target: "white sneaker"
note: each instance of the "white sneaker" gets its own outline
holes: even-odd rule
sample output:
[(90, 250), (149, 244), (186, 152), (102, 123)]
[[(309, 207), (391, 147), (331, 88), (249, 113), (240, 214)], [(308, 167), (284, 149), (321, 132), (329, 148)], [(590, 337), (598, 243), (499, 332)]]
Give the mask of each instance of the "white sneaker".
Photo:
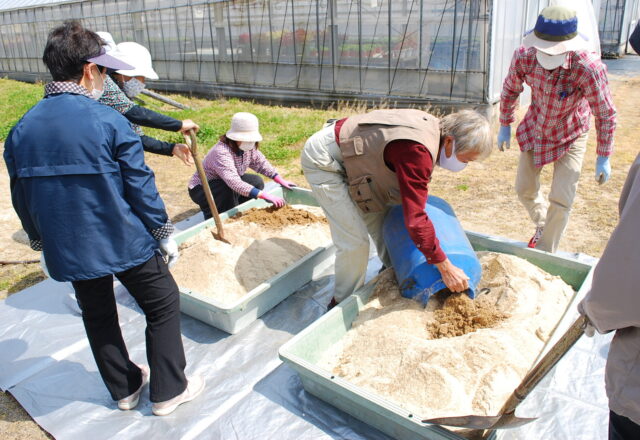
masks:
[(203, 391), (205, 387), (205, 381), (203, 377), (199, 375), (193, 375), (188, 381), (187, 387), (183, 393), (167, 401), (154, 403), (152, 406), (152, 411), (155, 416), (164, 416), (173, 412), (181, 404), (191, 401)]
[(141, 371), (142, 375), (142, 382), (140, 386), (137, 391), (130, 395), (118, 401), (118, 408), (121, 410), (132, 410), (138, 405), (141, 392), (143, 388), (147, 383), (149, 378), (150, 372), (148, 367), (143, 365), (138, 365)]

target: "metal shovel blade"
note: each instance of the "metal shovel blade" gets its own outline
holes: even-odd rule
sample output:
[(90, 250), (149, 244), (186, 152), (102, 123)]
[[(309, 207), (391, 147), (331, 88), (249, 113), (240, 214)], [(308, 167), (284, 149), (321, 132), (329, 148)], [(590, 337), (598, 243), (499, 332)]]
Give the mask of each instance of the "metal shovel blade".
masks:
[(422, 423), (435, 424), (456, 427), (481, 430), (496, 429), (504, 429), (515, 428), (537, 420), (537, 418), (522, 418), (514, 416), (503, 415), (495, 416), (482, 416), (471, 415), (467, 416), (459, 416), (435, 418), (423, 420)]

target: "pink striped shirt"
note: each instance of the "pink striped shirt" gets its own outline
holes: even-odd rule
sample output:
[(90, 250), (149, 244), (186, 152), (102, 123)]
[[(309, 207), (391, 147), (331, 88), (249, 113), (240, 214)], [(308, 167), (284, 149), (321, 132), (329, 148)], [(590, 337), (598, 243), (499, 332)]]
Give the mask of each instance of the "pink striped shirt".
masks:
[(524, 118), (517, 128), (516, 136), (522, 152), (533, 150), (535, 167), (540, 167), (561, 158), (576, 139), (582, 134), (588, 131), (591, 111), (594, 115), (597, 134), (597, 155), (608, 156), (613, 152), (613, 136), (616, 124), (616, 112), (608, 86), (607, 69), (597, 55), (583, 51), (570, 52), (564, 65), (550, 71), (541, 67), (536, 58), (536, 49), (520, 47), (514, 53), (509, 71), (503, 86), (500, 105), (500, 124), (509, 126), (514, 120), (514, 111), (518, 97), (523, 90), (523, 83), (530, 85), (532, 92), (532, 101)]
[[(230, 146), (219, 141), (214, 147), (212, 147), (203, 160), (203, 167), (208, 180), (221, 179), (235, 192), (243, 196), (248, 197), (251, 191), (255, 187), (241, 180), (241, 176), (250, 168), (256, 172), (270, 178), (274, 178), (278, 174), (276, 170), (268, 161), (262, 152), (256, 149), (236, 154)], [(202, 184), (197, 171), (191, 178), (188, 185), (189, 189)]]

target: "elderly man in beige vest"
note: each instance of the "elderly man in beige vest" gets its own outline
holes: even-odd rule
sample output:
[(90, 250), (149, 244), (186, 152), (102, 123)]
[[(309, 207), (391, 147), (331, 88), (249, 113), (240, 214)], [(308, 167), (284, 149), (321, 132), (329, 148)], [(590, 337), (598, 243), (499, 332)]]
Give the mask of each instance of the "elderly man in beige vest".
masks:
[(335, 292), (328, 309), (341, 301), (363, 284), (369, 256), (369, 234), (375, 244), (379, 256), (385, 266), (391, 265), (382, 236), (382, 225), (388, 209), (395, 204), (402, 204), (406, 227), (412, 239), (425, 256), (428, 263), (436, 265), (446, 286), (452, 291), (461, 292), (468, 288), (468, 278), (462, 270), (452, 264), (440, 247), (434, 228), (424, 209), (428, 195), (428, 187), (435, 164), (454, 172), (462, 170), (468, 162), (486, 157), (490, 154), (492, 145), (490, 127), (486, 118), (474, 111), (466, 110), (446, 116), (441, 120), (423, 111), (412, 109), (394, 109), (390, 110), (377, 110), (343, 119), (328, 125), (307, 140), (301, 156), (302, 168), (313, 192), (328, 219), (333, 241), (337, 248), (335, 266)]
[(616, 331), (608, 355), (606, 369), (606, 387), (610, 411), (609, 440), (640, 439), (640, 242), (640, 236), (637, 229), (640, 224), (640, 155), (638, 155), (630, 170), (621, 195), (619, 205), (619, 222), (610, 239), (594, 271), (591, 290), (578, 307), (586, 315), (594, 327), (601, 333)]

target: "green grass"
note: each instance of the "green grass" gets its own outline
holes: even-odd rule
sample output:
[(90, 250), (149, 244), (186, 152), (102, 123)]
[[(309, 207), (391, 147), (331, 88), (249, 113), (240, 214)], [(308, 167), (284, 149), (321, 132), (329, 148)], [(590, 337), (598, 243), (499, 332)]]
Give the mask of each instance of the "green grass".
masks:
[[(258, 104), (237, 99), (219, 99), (211, 100), (166, 94), (171, 98), (189, 106), (193, 110), (180, 110), (157, 101), (149, 97), (143, 96), (144, 103), (149, 108), (178, 119), (192, 119), (202, 127), (197, 137), (201, 152), (208, 151), (228, 129), (232, 115), (237, 112), (244, 111), (254, 113), (260, 121), (260, 131), (264, 138), (260, 148), (268, 158), (276, 164), (285, 163), (298, 156), (300, 148), (308, 137), (317, 131), (328, 118), (345, 116), (359, 110), (356, 106), (341, 106), (339, 110), (321, 110), (305, 108), (295, 108)], [(0, 79), (0, 142), (5, 140), (11, 127), (43, 96), (43, 84), (32, 84), (6, 79)], [(165, 141), (176, 142), (184, 142), (180, 133), (144, 128), (145, 134)]]
[(31, 84), (0, 78), (0, 141), (4, 141), (10, 130), (26, 112), (42, 98), (43, 94), (43, 88), (42, 84)]

